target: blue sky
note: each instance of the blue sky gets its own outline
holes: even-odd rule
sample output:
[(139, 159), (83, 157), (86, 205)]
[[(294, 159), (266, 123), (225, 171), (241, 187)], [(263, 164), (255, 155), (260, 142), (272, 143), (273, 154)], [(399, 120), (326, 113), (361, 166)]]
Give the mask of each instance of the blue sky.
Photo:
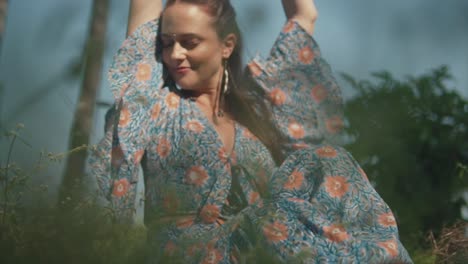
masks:
[[(386, 1), (364, 0), (316, 0), (320, 15), (317, 23), (315, 36), (325, 57), (337, 73), (344, 72), (359, 78), (368, 78), (371, 71), (387, 70), (399, 77), (424, 73), (443, 64), (448, 64), (456, 80), (449, 85), (456, 87), (461, 94), (468, 97), (468, 0), (439, 1), (431, 0), (400, 0)], [(1, 104), (1, 118), (8, 121), (7, 125), (11, 127), (18, 122), (24, 123), (26, 127), (22, 136), (31, 144), (32, 148), (18, 146), (15, 150), (15, 155), (22, 160), (29, 162), (35, 159), (41, 149), (53, 152), (64, 152), (67, 148), (68, 136), (79, 87), (79, 80), (63, 78), (68, 66), (78, 59), (82, 51), (87, 32), (92, 0), (41, 0), (37, 1), (17, 0), (10, 2), (6, 31), (0, 64), (0, 80), (5, 87)], [(265, 0), (233, 0), (247, 44), (246, 57), (252, 57), (257, 52), (266, 55), (285, 19), (279, 1)], [(102, 83), (98, 100), (111, 102), (111, 98), (105, 78), (105, 73), (115, 52), (124, 38), (128, 7), (128, 0), (110, 0), (110, 12)], [(102, 136), (103, 108), (96, 112), (96, 128), (93, 134), (93, 143)], [(344, 94), (348, 97), (352, 95), (350, 88), (343, 84)], [(62, 164), (56, 164), (51, 167), (50, 174), (60, 169)], [(56, 177), (51, 176), (50, 181), (57, 182)], [(4, 159), (5, 153), (0, 153), (0, 159)], [(1, 150), (5, 149), (3, 140)]]

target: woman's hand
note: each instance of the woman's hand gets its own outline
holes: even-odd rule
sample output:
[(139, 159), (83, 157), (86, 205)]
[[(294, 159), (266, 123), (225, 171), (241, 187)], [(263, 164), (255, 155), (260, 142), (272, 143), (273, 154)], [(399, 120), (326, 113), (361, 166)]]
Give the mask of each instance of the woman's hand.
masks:
[(127, 32), (127, 36), (131, 34), (133, 31), (141, 25), (147, 22), (155, 19), (159, 17), (162, 10), (162, 0), (130, 0), (130, 8), (128, 20)]
[(314, 3), (314, 0), (282, 0), (283, 8), (285, 12), (286, 16), (288, 20), (292, 19), (298, 22), (309, 34), (313, 34), (315, 23), (318, 16), (318, 12)]

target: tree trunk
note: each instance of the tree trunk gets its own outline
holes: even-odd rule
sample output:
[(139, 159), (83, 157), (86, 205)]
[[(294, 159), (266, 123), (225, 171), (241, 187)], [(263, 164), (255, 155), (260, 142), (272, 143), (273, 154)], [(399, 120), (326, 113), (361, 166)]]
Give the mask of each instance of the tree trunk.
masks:
[[(109, 0), (94, 0), (92, 18), (88, 39), (84, 55), (85, 59), (83, 79), (79, 99), (70, 133), (69, 148), (70, 150), (89, 144), (90, 134), (97, 94), (101, 76), (102, 61), (105, 44), (106, 28)], [(85, 173), (85, 167), (87, 156), (87, 150), (81, 150), (73, 152), (68, 156), (61, 186), (59, 192), (59, 203), (62, 204), (74, 205), (81, 197), (83, 189), (83, 181)]]
[[(0, 0), (0, 58), (2, 58), (3, 42), (6, 25), (7, 12), (8, 8), (8, 0)], [(4, 95), (3, 97), (4, 91), (4, 87), (2, 83), (0, 83), (0, 129), (4, 127), (3, 118), (3, 107)]]
[(1, 55), (1, 54), (3, 46), (3, 39), (5, 31), (6, 26), (6, 22), (8, 5), (8, 0), (0, 0), (0, 57)]

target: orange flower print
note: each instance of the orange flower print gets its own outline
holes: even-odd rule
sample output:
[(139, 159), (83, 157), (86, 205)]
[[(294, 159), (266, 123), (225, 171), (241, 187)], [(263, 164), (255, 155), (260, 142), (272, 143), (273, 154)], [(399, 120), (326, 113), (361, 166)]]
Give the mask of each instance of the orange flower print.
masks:
[(120, 146), (115, 146), (117, 147), (113, 147), (111, 152), (112, 157), (111, 162), (112, 167), (117, 168), (123, 163), (124, 159), (124, 155), (122, 150)]
[(296, 170), (289, 175), (287, 180), (284, 185), (284, 188), (288, 190), (298, 189), (302, 184), (304, 180), (304, 178), (303, 173), (300, 172)]
[(160, 104), (158, 103), (154, 105), (151, 111), (151, 118), (152, 120), (156, 120), (159, 116), (161, 108)]
[(171, 149), (171, 145), (169, 141), (165, 138), (161, 138), (158, 142), (158, 144), (156, 150), (158, 154), (161, 158), (166, 158), (169, 154)]
[(314, 55), (313, 51), (310, 47), (306, 46), (307, 47), (302, 48), (299, 52), (298, 56), (300, 61), (305, 64), (309, 64), (313, 61), (314, 57)]
[(328, 194), (333, 198), (339, 198), (343, 196), (348, 190), (349, 189), (349, 185), (347, 182), (346, 178), (341, 176), (327, 176), (325, 180), (325, 187)]
[(125, 195), (128, 191), (130, 187), (130, 184), (126, 178), (125, 178), (118, 180), (114, 181), (113, 191), (112, 194), (117, 197), (121, 197)]
[(136, 164), (140, 163), (141, 160), (145, 152), (145, 150), (143, 149), (139, 149), (141, 150), (137, 150), (134, 155), (134, 164)]
[(192, 167), (187, 171), (185, 179), (188, 184), (192, 184), (198, 187), (200, 187), (204, 185), (206, 181), (209, 177), (208, 174), (204, 168), (200, 166), (196, 166)]
[(203, 223), (208, 224), (214, 223), (219, 216), (220, 215), (220, 211), (218, 207), (216, 205), (208, 204), (203, 207), (200, 213), (200, 217)]
[(318, 103), (322, 102), (328, 95), (328, 91), (327, 90), (323, 85), (320, 84), (313, 87), (311, 93), (313, 99)]
[(390, 240), (383, 242), (379, 242), (378, 245), (386, 251), (390, 256), (395, 257), (399, 254), (398, 247), (398, 246), (395, 240)]
[(137, 66), (136, 79), (139, 81), (146, 81), (150, 79), (151, 77), (151, 72), (152, 66), (147, 63), (141, 63)]
[(220, 263), (223, 257), (220, 251), (210, 247), (211, 248), (208, 248), (205, 256), (202, 262), (202, 264), (215, 264)]
[(284, 104), (284, 103), (286, 100), (286, 93), (281, 90), (282, 89), (276, 88), (272, 90), (269, 95), (271, 100), (273, 103), (274, 104), (278, 106)]
[(396, 226), (396, 221), (394, 215), (391, 213), (385, 213), (381, 215), (380, 215), (378, 219), (379, 224), (385, 227)]
[(176, 226), (179, 228), (187, 228), (193, 225), (194, 223), (194, 216), (187, 216), (189, 217), (184, 217), (177, 220), (176, 222)]
[(305, 133), (303, 126), (296, 122), (291, 122), (288, 126), (288, 131), (290, 136), (295, 139), (300, 139), (304, 137)]
[(262, 70), (260, 66), (254, 61), (253, 61), (248, 64), (248, 67), (253, 76), (256, 77), (260, 76), (262, 74)]
[(188, 256), (192, 257), (199, 254), (200, 250), (205, 247), (202, 244), (198, 243), (199, 244), (194, 244), (188, 247), (186, 253)]
[(131, 114), (127, 107), (123, 107), (121, 110), (120, 114), (119, 125), (123, 127), (127, 126), (130, 123), (131, 119)]
[(344, 227), (340, 225), (333, 225), (329, 226), (326, 226), (323, 228), (324, 234), (329, 240), (336, 242), (341, 242), (346, 240), (350, 237), (349, 236)]
[(337, 151), (333, 148), (329, 146), (324, 146), (316, 150), (316, 154), (321, 157), (332, 158), (336, 157), (337, 155)]
[(164, 253), (168, 255), (169, 256), (175, 255), (174, 254), (177, 248), (176, 244), (172, 241), (169, 241), (164, 248)]
[(288, 231), (287, 226), (277, 221), (273, 223), (268, 224), (263, 227), (263, 232), (265, 236), (269, 241), (274, 243), (286, 240), (288, 236)]
[(285, 26), (283, 28), (283, 33), (287, 33), (291, 31), (294, 27), (294, 21), (290, 20), (285, 24)]
[(249, 198), (249, 204), (253, 204), (257, 201), (259, 200), (260, 196), (258, 192), (253, 191), (253, 192), (250, 193)]
[(326, 122), (326, 126), (328, 131), (333, 134), (335, 134), (339, 132), (343, 129), (344, 125), (342, 118), (338, 116), (336, 116), (329, 118)]
[(190, 120), (192, 121), (187, 122), (186, 127), (187, 129), (196, 133), (200, 133), (203, 132), (204, 128), (204, 127), (199, 121), (195, 120)]
[(180, 101), (180, 97), (174, 93), (172, 92), (168, 94), (165, 99), (165, 102), (169, 109), (176, 109), (179, 105)]
[(168, 213), (174, 213), (179, 209), (180, 203), (176, 193), (172, 192), (171, 193), (167, 193), (162, 199), (163, 207)]

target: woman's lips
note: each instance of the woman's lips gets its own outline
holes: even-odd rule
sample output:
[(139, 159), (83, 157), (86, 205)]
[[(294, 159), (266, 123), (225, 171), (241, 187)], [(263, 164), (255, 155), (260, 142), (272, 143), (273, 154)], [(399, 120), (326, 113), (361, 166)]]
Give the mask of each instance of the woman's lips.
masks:
[(190, 70), (190, 68), (188, 67), (178, 67), (175, 69), (175, 73), (180, 74), (185, 74), (189, 72)]

